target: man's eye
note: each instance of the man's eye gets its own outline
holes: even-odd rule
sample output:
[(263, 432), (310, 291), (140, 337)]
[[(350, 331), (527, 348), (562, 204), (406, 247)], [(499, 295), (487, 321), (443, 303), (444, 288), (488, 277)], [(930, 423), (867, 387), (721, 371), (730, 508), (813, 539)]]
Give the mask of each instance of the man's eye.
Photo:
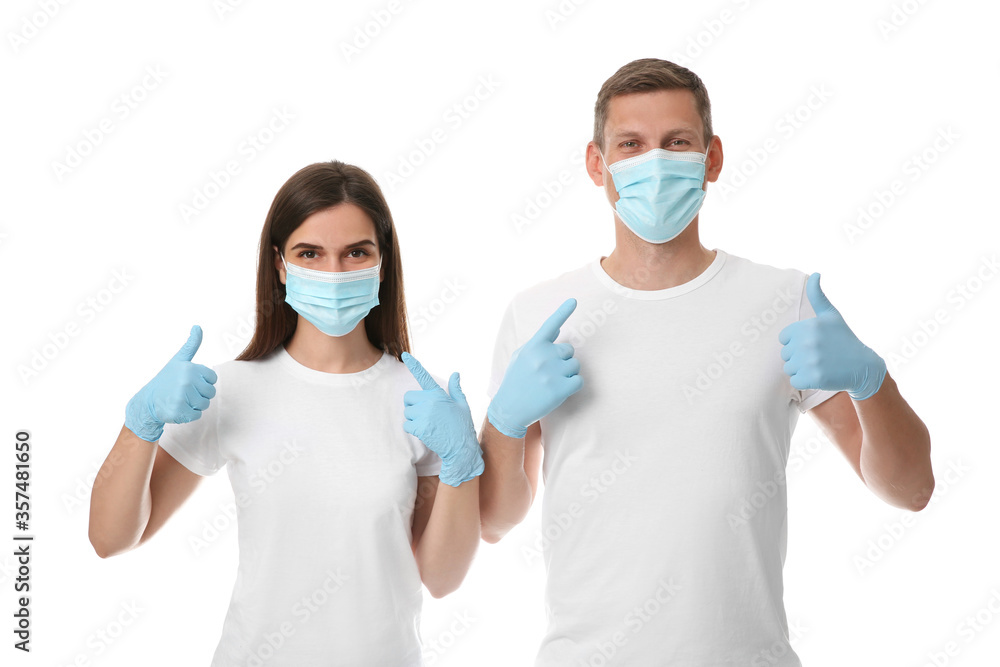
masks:
[(625, 141), (627, 142), (623, 142), (622, 146), (625, 147), (629, 145), (630, 143), (632, 146), (636, 146), (637, 144), (636, 142), (632, 141)]

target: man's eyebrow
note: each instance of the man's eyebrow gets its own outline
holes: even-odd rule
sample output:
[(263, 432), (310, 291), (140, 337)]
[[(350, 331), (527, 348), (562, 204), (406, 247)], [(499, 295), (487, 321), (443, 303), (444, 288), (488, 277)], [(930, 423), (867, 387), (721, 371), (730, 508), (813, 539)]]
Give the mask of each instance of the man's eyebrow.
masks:
[[(358, 247), (367, 246), (375, 247), (375, 242), (369, 239), (365, 239), (344, 246), (344, 249), (350, 249)], [(289, 250), (294, 250), (300, 248), (320, 250), (324, 249), (322, 245), (305, 242), (299, 242)]]
[[(642, 137), (643, 133), (637, 130), (625, 128), (612, 132), (611, 136), (614, 138), (635, 137)], [(695, 136), (696, 132), (692, 128), (684, 127), (679, 127), (668, 130), (665, 135), (669, 136), (682, 134), (686, 135)]]

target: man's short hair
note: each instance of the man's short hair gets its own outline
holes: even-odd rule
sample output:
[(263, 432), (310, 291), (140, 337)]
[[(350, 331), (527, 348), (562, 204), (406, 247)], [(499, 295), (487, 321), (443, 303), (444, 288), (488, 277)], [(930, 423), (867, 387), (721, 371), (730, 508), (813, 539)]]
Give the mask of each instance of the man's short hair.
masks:
[(669, 61), (655, 58), (644, 58), (635, 60), (623, 66), (604, 82), (599, 92), (595, 106), (594, 140), (604, 154), (604, 129), (610, 106), (610, 102), (613, 97), (632, 93), (662, 90), (685, 89), (690, 90), (694, 96), (696, 107), (703, 125), (706, 150), (713, 135), (711, 119), (711, 107), (707, 89), (698, 75), (686, 68)]

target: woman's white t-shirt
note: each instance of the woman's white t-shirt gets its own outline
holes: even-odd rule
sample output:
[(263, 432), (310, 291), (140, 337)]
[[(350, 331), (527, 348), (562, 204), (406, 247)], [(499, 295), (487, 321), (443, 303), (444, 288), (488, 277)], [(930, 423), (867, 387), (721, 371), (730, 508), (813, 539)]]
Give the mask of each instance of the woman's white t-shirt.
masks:
[(253, 361), (230, 360), (212, 367), (218, 376), (215, 397), (199, 419), (186, 424), (166, 424), (158, 444), (181, 464), (199, 475), (210, 475), (227, 466), (237, 508), (239, 570), (212, 667), (332, 665), (343, 666), (421, 666), (420, 617), (423, 587), (411, 548), (411, 522), (416, 499), (417, 477), (439, 474), (441, 458), (403, 429), (403, 394), (420, 386), (403, 363), (387, 352), (372, 366), (357, 373), (337, 374), (311, 369), (296, 361), (282, 345), (265, 358)]

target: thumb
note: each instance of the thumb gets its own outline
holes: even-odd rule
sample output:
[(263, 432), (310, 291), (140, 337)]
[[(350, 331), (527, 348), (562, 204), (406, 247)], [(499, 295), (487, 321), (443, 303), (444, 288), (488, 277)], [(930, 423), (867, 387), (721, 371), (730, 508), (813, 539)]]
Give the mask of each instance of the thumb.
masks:
[(463, 391), (460, 386), (460, 375), (458, 372), (454, 372), (449, 379), (449, 394), (453, 399), (464, 407), (468, 407), (468, 403)]
[(193, 325), (187, 340), (177, 353), (173, 356), (172, 360), (191, 361), (199, 348), (203, 338), (203, 333), (200, 325)]
[(815, 272), (809, 276), (806, 287), (807, 295), (817, 317), (828, 312), (837, 312), (835, 308), (823, 292), (820, 286), (820, 274)]

